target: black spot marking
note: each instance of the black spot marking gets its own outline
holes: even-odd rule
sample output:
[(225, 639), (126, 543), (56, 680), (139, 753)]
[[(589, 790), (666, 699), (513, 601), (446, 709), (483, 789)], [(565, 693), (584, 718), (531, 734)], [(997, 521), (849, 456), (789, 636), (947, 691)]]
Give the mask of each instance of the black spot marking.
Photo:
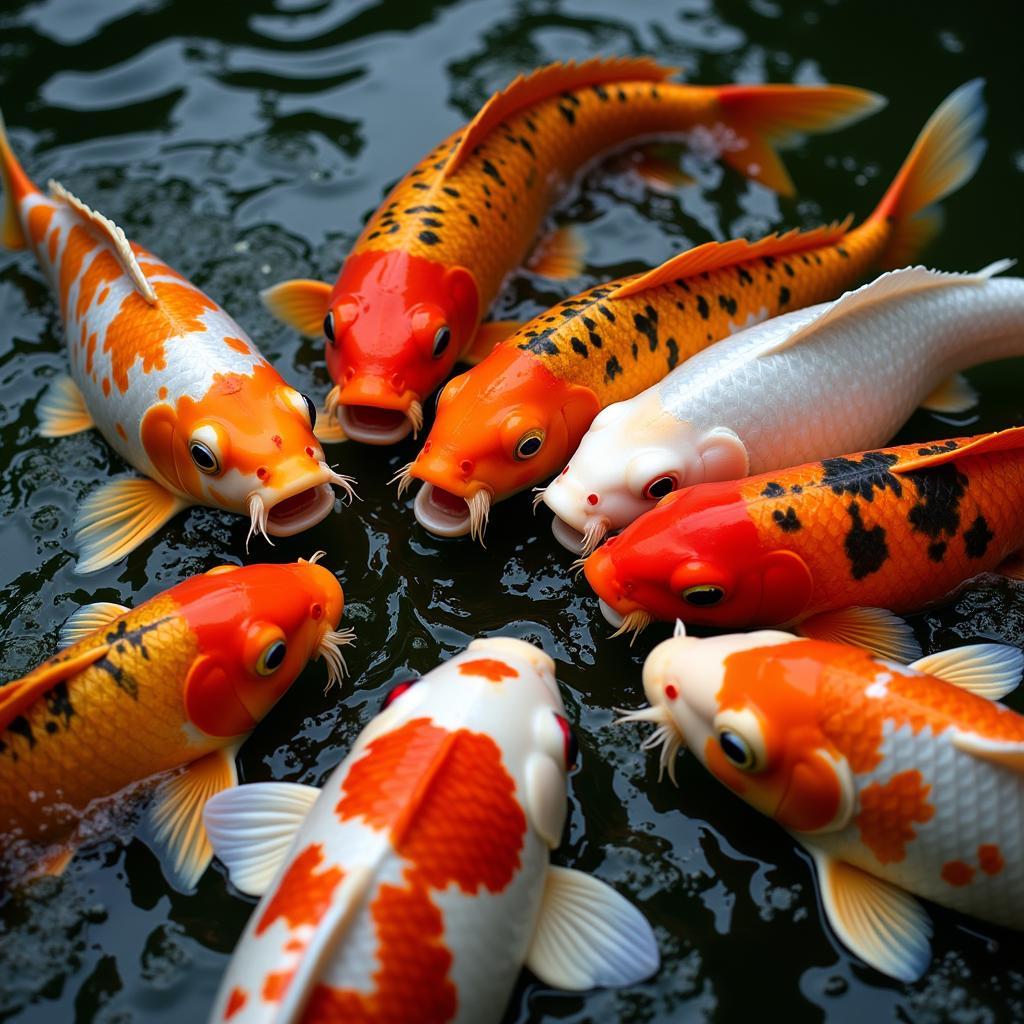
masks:
[(667, 358), (667, 363), (669, 370), (674, 369), (679, 360), (679, 349), (676, 339), (671, 337), (666, 340)]
[(750, 273), (744, 267), (738, 267), (737, 270), (739, 279), (742, 285), (747, 285), (753, 283), (753, 279)]
[(994, 533), (989, 527), (983, 515), (978, 515), (968, 530), (964, 533), (965, 549), (969, 558), (981, 558), (986, 552), (989, 544), (994, 537)]
[(783, 262), (783, 268), (786, 273), (791, 277), (795, 276), (795, 272), (790, 264), (786, 262)]
[(528, 116), (524, 117), (524, 122), (529, 130), (533, 133), (537, 133), (537, 128), (535, 122)]
[(45, 729), (47, 733), (51, 735), (57, 732), (58, 726), (56, 722), (52, 721), (47, 721), (45, 724)]
[(622, 370), (621, 366), (615, 356), (611, 356), (606, 363), (606, 379), (610, 381), (623, 371)]
[(518, 346), (522, 350), (528, 350), (540, 355), (558, 355), (560, 350), (556, 344), (546, 335), (539, 335)]
[(836, 250), (840, 257), (845, 259), (849, 259), (849, 255), (845, 248), (841, 246), (836, 246)]
[(851, 518), (851, 526), (844, 542), (845, 551), (850, 563), (852, 578), (859, 580), (879, 570), (888, 558), (889, 554), (885, 538), (885, 531), (880, 525), (868, 529), (864, 525), (857, 502), (853, 500), (848, 507), (848, 512)]
[(572, 108), (562, 103), (558, 103), (558, 110), (570, 125), (575, 125), (575, 113)]
[(761, 492), (762, 496), (772, 498), (782, 496), (785, 492), (785, 488), (777, 482), (772, 481), (767, 484)]
[(7, 728), (11, 732), (24, 738), (28, 742), (30, 749), (36, 745), (36, 740), (31, 725), (23, 715), (19, 715), (11, 721)]
[(443, 191), (450, 196), (457, 198), (461, 197), (460, 196), (460, 192), (453, 187), (447, 186), (443, 187)]
[(575, 94), (571, 92), (561, 92), (561, 97), (574, 106), (579, 107), (582, 103)]
[(729, 316), (735, 316), (737, 309), (737, 303), (735, 299), (729, 296), (723, 295), (719, 295), (718, 300), (720, 307), (727, 312)]
[(790, 301), (791, 295), (789, 289), (784, 286), (781, 286), (779, 292), (779, 305), (781, 306), (785, 305)]
[(620, 87), (617, 91), (617, 99), (621, 102), (627, 102), (627, 96), (624, 90)]
[(440, 213), (444, 212), (442, 208), (436, 205), (430, 204), (425, 205), (417, 205), (404, 209), (405, 214), (428, 213)]
[(479, 221), (476, 215), (472, 213), (468, 213), (468, 218), (474, 227), (479, 227)]
[(637, 361), (639, 356), (639, 347), (636, 341), (631, 342), (631, 353), (634, 361)]
[(434, 245), (439, 243), (441, 239), (437, 234), (429, 230), (419, 232), (419, 239), (426, 244), (430, 245)]
[(482, 163), (481, 168), (483, 172), (495, 180), (499, 186), (505, 187), (505, 182), (498, 170), (489, 160), (485, 159)]
[(524, 136), (519, 136), (518, 141), (521, 146), (531, 157), (535, 157), (535, 152), (533, 147), (529, 140)]
[(943, 541), (929, 544), (928, 551), (928, 555), (929, 559), (935, 562), (941, 562), (947, 549), (947, 543)]
[(426, 227), (441, 227), (443, 226), (441, 221), (431, 217), (421, 218), (421, 224)]
[(603, 86), (598, 84), (592, 87), (595, 93), (602, 102), (607, 102), (609, 98), (608, 92)]
[(66, 682), (60, 682), (44, 695), (48, 713), (54, 718), (63, 718), (65, 726), (76, 713), (70, 699)]
[(917, 454), (920, 456), (926, 456), (942, 454), (949, 451), (956, 450), (959, 444), (954, 440), (950, 440), (945, 442), (931, 445), (927, 447), (919, 448)]
[(427, 184), (420, 182), (413, 182), (411, 187), (420, 190), (429, 190), (429, 186)]
[(801, 494), (803, 491), (803, 487), (798, 484), (794, 484), (790, 489), (792, 493), (797, 494)]
[(372, 231), (367, 237), (368, 241), (376, 238), (382, 233), (379, 231)]
[(769, 269), (773, 269), (775, 265), (776, 261), (774, 257), (770, 256), (763, 257), (763, 262)]
[(647, 338), (650, 351), (655, 351), (658, 344), (658, 317), (657, 310), (649, 304), (645, 306), (644, 314), (634, 314), (634, 324), (638, 331)]
[(575, 337), (571, 338), (571, 346), (576, 353), (584, 358), (589, 358), (589, 351), (584, 343)]
[(860, 460), (841, 458), (823, 460), (822, 465), (824, 473), (821, 484), (829, 486), (835, 494), (840, 495), (844, 492), (871, 502), (875, 491), (883, 492), (889, 488), (897, 498), (902, 497), (902, 483), (888, 469), (898, 461), (898, 456), (883, 452), (866, 452)]
[(793, 507), (789, 506), (784, 514), (778, 510), (773, 510), (773, 519), (783, 532), (789, 533), (799, 531), (802, 525)]
[(967, 479), (952, 463), (905, 474), (905, 478), (912, 481), (917, 489), (918, 501), (909, 511), (908, 520), (916, 531), (923, 533), (934, 541), (940, 539), (944, 535), (952, 537), (960, 526), (960, 504), (966, 491)]
[(598, 304), (597, 307), (598, 311), (602, 314), (609, 323), (614, 323), (616, 319), (614, 314), (604, 305)]
[(710, 310), (707, 301), (703, 295), (697, 295), (697, 309), (701, 317), (705, 320), (709, 318)]

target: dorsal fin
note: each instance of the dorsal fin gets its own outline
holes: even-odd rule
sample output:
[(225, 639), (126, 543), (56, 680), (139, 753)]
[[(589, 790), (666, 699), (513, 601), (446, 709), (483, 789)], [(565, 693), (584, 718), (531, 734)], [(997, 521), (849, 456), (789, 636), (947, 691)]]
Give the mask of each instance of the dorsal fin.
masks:
[(708, 242), (673, 257), (660, 266), (618, 286), (607, 298), (619, 299), (661, 286), (678, 279), (713, 271), (765, 256), (782, 256), (836, 243), (845, 235), (852, 221), (851, 215), (843, 221), (805, 231), (794, 229), (781, 235), (773, 234), (752, 242), (746, 239), (735, 239), (724, 242)]
[(860, 312), (879, 301), (928, 289), (981, 283), (1011, 267), (1015, 261), (1004, 259), (995, 262), (975, 273), (958, 273), (935, 271), (922, 266), (909, 267), (884, 273), (872, 282), (845, 294), (825, 307), (810, 321), (770, 349), (766, 349), (762, 354), (769, 354), (784, 350), (804, 341), (823, 327), (854, 312)]
[(58, 182), (49, 180), (48, 187), (51, 197), (69, 206), (91, 226), (97, 229), (113, 247), (116, 258), (140, 295), (149, 303), (155, 305), (158, 301), (158, 296), (139, 265), (123, 230), (112, 221), (101, 214), (93, 210), (67, 190)]
[(104, 656), (109, 649), (109, 645), (103, 644), (83, 650), (72, 650), (54, 657), (23, 678), (8, 684), (0, 689), (0, 732), (6, 730), (15, 719), (26, 711), (43, 695), (59, 683), (68, 679)]
[(467, 126), (444, 171), (444, 177), (452, 175), (472, 152), (497, 125), (523, 109), (566, 90), (615, 81), (664, 81), (679, 70), (660, 65), (650, 58), (604, 58), (596, 57), (578, 64), (574, 61), (557, 62), (538, 69), (527, 75), (519, 75), (505, 88), (494, 93)]
[[(974, 439), (970, 439), (962, 445), (944, 450), (931, 451), (927, 454), (901, 462), (890, 469), (893, 474), (900, 474), (937, 466), (958, 460), (964, 457), (1024, 448), (1024, 427), (1015, 427), (979, 436)], [(930, 448), (926, 443), (919, 447), (923, 450)]]

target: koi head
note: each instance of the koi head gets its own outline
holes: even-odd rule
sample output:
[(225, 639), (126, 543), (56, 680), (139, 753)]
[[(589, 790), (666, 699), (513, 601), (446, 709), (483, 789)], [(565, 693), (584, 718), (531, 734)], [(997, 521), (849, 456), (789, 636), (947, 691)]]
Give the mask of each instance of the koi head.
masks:
[(350, 481), (331, 470), (313, 430), (316, 414), (314, 403), (290, 386), (267, 364), (260, 362), (250, 374), (237, 373), (218, 375), (206, 393), (197, 400), (185, 394), (173, 405), (166, 401), (149, 408), (142, 422), (141, 441), (154, 466), (172, 489), (204, 504), (250, 515), (253, 532), (289, 537), (316, 524), (334, 509), (334, 483), (351, 495)]
[(624, 528), (673, 491), (702, 482), (745, 477), (748, 463), (745, 448), (733, 432), (723, 429), (703, 432), (665, 410), (657, 385), (629, 400), (609, 406), (599, 413), (563, 472), (544, 491), (543, 500), (556, 515), (551, 528), (560, 544), (584, 556), (591, 554), (607, 533)]
[(465, 651), (416, 680), (399, 683), (387, 697), (381, 714), (369, 725), (360, 738), (360, 743), (426, 721), (426, 728), (438, 728), (453, 732), (464, 730), (485, 741), (476, 748), (495, 745), (501, 753), (500, 762), (516, 781), (515, 788), (531, 826), (552, 849), (560, 842), (566, 811), (567, 774), (576, 762), (577, 750), (556, 680), (554, 662), (544, 651), (522, 640), (503, 636), (473, 640)]
[(466, 348), (476, 328), (479, 304), (475, 277), (463, 267), (449, 267), (399, 250), (360, 252), (349, 256), (331, 296), (324, 323), (327, 365), (335, 386), (328, 396), (327, 407), (351, 439), (372, 444), (392, 444), (423, 427), (422, 403), (450, 373), (459, 354)]
[(654, 648), (644, 664), (643, 680), (649, 708), (626, 715), (623, 720), (657, 722), (658, 728), (645, 745), (662, 747), (661, 762), (673, 777), (675, 754), (682, 745), (690, 749), (719, 780), (754, 807), (791, 830), (808, 833), (834, 831), (847, 825), (855, 804), (855, 791), (850, 765), (823, 732), (820, 723), (819, 679), (835, 646), (806, 641), (775, 630), (696, 639), (677, 629), (677, 635)]
[(481, 540), (491, 504), (541, 481), (562, 466), (598, 410), (598, 400), (591, 390), (556, 377), (541, 361), (512, 344), (501, 344), (479, 365), (450, 381), (439, 396), (436, 421), (417, 459), (400, 473), (400, 490), (416, 479), (425, 481), (415, 500), (415, 517), (428, 531), (440, 536), (470, 535)]
[(786, 623), (800, 616), (810, 600), (814, 583), (806, 563), (794, 552), (761, 539), (735, 483), (717, 483), (673, 492), (651, 511), (601, 546), (583, 565), (588, 580), (601, 599), (601, 608), (608, 621), (623, 631), (645, 626), (652, 619), (679, 620), (702, 625), (733, 628)]
[(344, 604), (342, 588), (332, 573), (316, 563), (322, 552), (309, 560), (285, 565), (221, 566), (185, 582), (170, 591), (198, 641), (198, 650), (185, 684), (184, 701), (189, 720), (203, 732), (217, 736), (234, 736), (251, 730), (286, 692), (309, 661), (322, 656), (327, 663), (329, 684), (340, 681), (345, 664), (339, 646), (351, 642), (350, 632), (338, 630)]

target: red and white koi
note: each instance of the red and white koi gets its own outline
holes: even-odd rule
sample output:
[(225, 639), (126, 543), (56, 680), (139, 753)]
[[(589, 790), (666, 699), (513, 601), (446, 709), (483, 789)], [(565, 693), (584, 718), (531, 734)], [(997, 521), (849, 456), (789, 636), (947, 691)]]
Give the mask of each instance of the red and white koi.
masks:
[(330, 468), (313, 430), (316, 412), (312, 402), (286, 383), (259, 352), (240, 326), (203, 292), (141, 246), (129, 242), (121, 229), (52, 181), (46, 195), (27, 178), (11, 149), (0, 117), (0, 169), (5, 195), (1, 242), (10, 249), (31, 247), (57, 296), (65, 328), (72, 374), (55, 380), (39, 404), (42, 436), (57, 437), (96, 427), (119, 455), (148, 478), (116, 479), (97, 490), (81, 506), (74, 530), (81, 555), (78, 572), (92, 572), (123, 558), (183, 509), (198, 503), (250, 516), (251, 534), (289, 536), (316, 524), (335, 508), (334, 483), (351, 496), (350, 481)]
[(549, 863), (549, 851), (559, 845), (566, 816), (566, 777), (576, 753), (550, 656), (520, 639), (490, 638), (473, 641), (466, 650), (416, 681), (400, 683), (322, 788), (263, 782), (218, 795), (206, 807), (205, 821), (218, 855), (241, 891), (263, 895), (234, 954), (210, 1019), (217, 1023), (357, 1021), (482, 1022), (499, 1020), (524, 962), (547, 984), (572, 990), (637, 983), (658, 969), (656, 939), (642, 914), (604, 882)]
[(1024, 717), (994, 701), (1019, 685), (1024, 656), (1018, 649), (995, 644), (972, 645), (930, 655), (907, 666), (884, 659), (861, 648), (767, 631), (695, 639), (677, 627), (677, 635), (656, 647), (644, 664), (643, 681), (650, 708), (624, 715), (620, 721), (651, 721), (659, 726), (643, 746), (661, 746), (660, 764), (674, 777), (675, 753), (684, 745), (728, 788), (788, 830), (814, 858), (824, 914), (841, 942), (874, 968), (905, 982), (917, 979), (929, 964), (931, 924), (912, 894), (1005, 927), (1024, 929)]

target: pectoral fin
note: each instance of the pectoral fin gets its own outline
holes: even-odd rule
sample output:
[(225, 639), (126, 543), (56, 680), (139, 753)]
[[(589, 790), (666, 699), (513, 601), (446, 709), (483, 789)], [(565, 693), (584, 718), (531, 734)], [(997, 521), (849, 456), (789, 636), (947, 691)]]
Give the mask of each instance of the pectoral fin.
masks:
[(673, 159), (666, 147), (655, 144), (641, 147), (624, 161), (626, 167), (635, 172), (649, 188), (664, 194), (673, 194), (680, 188), (696, 184), (696, 180), (681, 170), (677, 159)]
[(95, 424), (81, 391), (71, 377), (65, 374), (56, 378), (51, 382), (37, 407), (37, 413), (40, 423), (39, 432), (42, 437), (58, 437), (70, 435), (93, 428)]
[(911, 663), (910, 668), (933, 675), (977, 695), (996, 701), (1013, 691), (1019, 685), (1024, 664), (1024, 653), (1019, 649), (1006, 645), (992, 643), (969, 645), (929, 655)]
[(921, 657), (921, 649), (910, 627), (905, 621), (888, 610), (868, 607), (850, 607), (813, 616), (799, 623), (795, 632), (810, 638), (862, 647), (883, 657), (902, 662), (908, 662)]
[(190, 763), (184, 771), (162, 782), (158, 787), (150, 813), (157, 840), (164, 846), (169, 856), (171, 881), (186, 892), (194, 887), (212, 859), (213, 851), (203, 823), (203, 811), (206, 804), (213, 796), (237, 785), (235, 758), (238, 747), (234, 745), (213, 752)]
[(551, 866), (548, 872), (539, 920), (527, 956), (526, 965), (545, 983), (565, 990), (580, 991), (598, 986), (616, 987), (634, 984), (658, 971), (660, 960), (656, 940), (649, 923), (637, 909), (608, 885), (579, 871)]
[(102, 486), (88, 497), (80, 508), (74, 524), (75, 537), (81, 556), (74, 570), (79, 573), (93, 572), (112, 564), (130, 553), (158, 530), (175, 515), (189, 506), (189, 502), (173, 494), (154, 481), (147, 478), (134, 477), (115, 480)]
[(810, 849), (817, 871), (823, 910), (831, 927), (843, 945), (875, 969), (898, 980), (911, 983), (923, 974), (931, 959), (931, 921), (916, 899), (893, 885), (818, 850)]
[(951, 741), (956, 748), (976, 758), (999, 765), (1019, 774), (1024, 774), (1024, 743), (1020, 742), (988, 739), (973, 733), (955, 733)]
[(470, 365), (475, 365), (489, 355), (495, 346), (509, 337), (522, 326), (522, 321), (503, 321), (489, 321), (479, 325), (468, 349), (460, 355), (459, 360)]
[(934, 412), (949, 413), (962, 413), (974, 407), (978, 403), (979, 397), (977, 392), (962, 374), (957, 373), (945, 380), (938, 388), (921, 403), (921, 408)]
[(290, 783), (269, 782), (244, 785), (218, 793), (207, 802), (204, 812), (205, 827), (215, 854), (226, 866), (232, 883), (242, 892), (258, 896), (266, 891), (284, 861), (293, 839), (320, 793), (319, 788)]
[(553, 231), (542, 239), (536, 246), (527, 263), (527, 268), (537, 274), (553, 280), (565, 280), (578, 277), (584, 269), (585, 244), (579, 231), (572, 226), (564, 226)]
[(318, 338), (324, 334), (324, 321), (329, 308), (329, 302), (332, 286), (323, 282), (306, 279), (297, 279), (282, 282), (260, 292), (260, 297), (268, 311), (279, 320), (307, 337)]
[(80, 607), (68, 618), (60, 630), (58, 638), (58, 650), (72, 646), (129, 611), (128, 607), (110, 602), (97, 602)]

